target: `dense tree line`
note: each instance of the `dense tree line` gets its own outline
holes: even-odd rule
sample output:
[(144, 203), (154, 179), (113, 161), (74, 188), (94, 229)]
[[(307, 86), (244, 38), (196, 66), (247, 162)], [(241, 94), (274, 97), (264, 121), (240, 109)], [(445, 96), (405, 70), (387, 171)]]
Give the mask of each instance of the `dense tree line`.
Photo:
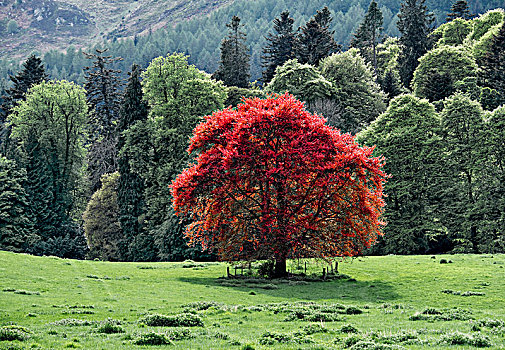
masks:
[(151, 60), (144, 70), (132, 64), (126, 86), (122, 89), (124, 72), (118, 70), (125, 61), (114, 55), (114, 50), (97, 50), (82, 56), (71, 48), (62, 58), (72, 57), (87, 64), (81, 86), (65, 80), (50, 80), (41, 59), (35, 56), (28, 58), (2, 95), (0, 127), (0, 249), (67, 257), (138, 261), (212, 259), (213, 254), (187, 245), (183, 233), (194, 217), (175, 215), (170, 185), (181, 172), (195, 162), (198, 154), (186, 152), (192, 133), (203, 117), (230, 105), (236, 107), (241, 98), (288, 92), (304, 102), (308, 111), (325, 116), (328, 124), (346, 133), (357, 134), (358, 141), (371, 146), (376, 145), (375, 154), (386, 158), (385, 172), (392, 175), (385, 186), (387, 205), (385, 235), (369, 253), (503, 252), (505, 248), (503, 204), (505, 197), (503, 166), (503, 133), (505, 122), (505, 12), (499, 8), (471, 20), (460, 0), (452, 7), (448, 22), (432, 30), (432, 17), (424, 0), (406, 0), (400, 8), (398, 27), (401, 38), (383, 38), (381, 27), (385, 16), (373, 0), (353, 35), (352, 48), (345, 50), (338, 46), (331, 24), (336, 20), (329, 7), (316, 8), (295, 32), (297, 20), (290, 12), (283, 12), (271, 23), (262, 56), (264, 85), (262, 89), (248, 83), (249, 63), (255, 59), (248, 49), (249, 33), (238, 16), (232, 16), (219, 51), (220, 63), (212, 76), (191, 64), (191, 58), (182, 53), (167, 54)]

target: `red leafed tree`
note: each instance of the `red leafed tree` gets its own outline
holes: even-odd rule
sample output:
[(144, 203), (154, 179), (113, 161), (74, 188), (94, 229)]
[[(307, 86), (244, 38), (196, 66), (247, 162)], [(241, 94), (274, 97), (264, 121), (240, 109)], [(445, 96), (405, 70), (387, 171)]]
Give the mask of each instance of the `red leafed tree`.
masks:
[(325, 124), (325, 119), (306, 111), (303, 104), (288, 94), (262, 99), (247, 99), (235, 109), (226, 109), (206, 117), (205, 121), (196, 127), (188, 151), (198, 153), (196, 163), (177, 177), (172, 186), (175, 210), (179, 214), (190, 214), (194, 222), (187, 227), (186, 234), (193, 244), (199, 243), (204, 248), (216, 249), (222, 260), (255, 259), (271, 259), (275, 261), (275, 276), (286, 275), (286, 258), (311, 257), (325, 258), (355, 255), (373, 243), (381, 233), (384, 222), (380, 219), (384, 208), (383, 185), (387, 176), (382, 170), (383, 158), (372, 157), (373, 148), (360, 147), (349, 134), (345, 134)]

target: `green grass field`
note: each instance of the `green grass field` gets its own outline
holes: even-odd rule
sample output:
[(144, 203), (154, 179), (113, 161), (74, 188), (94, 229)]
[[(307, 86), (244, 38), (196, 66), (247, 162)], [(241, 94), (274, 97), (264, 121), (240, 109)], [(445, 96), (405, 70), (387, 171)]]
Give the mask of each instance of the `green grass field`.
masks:
[[(226, 263), (117, 263), (69, 260), (0, 252), (0, 349), (56, 349), (71, 348), (94, 349), (313, 349), (467, 349), (479, 347), (490, 349), (505, 349), (505, 255), (469, 255), (409, 256), (365, 257), (339, 263), (339, 272), (351, 278), (320, 282), (294, 281), (220, 280), (226, 273)], [(308, 267), (321, 274), (322, 266), (312, 262)], [(154, 346), (136, 344), (157, 342), (171, 344)], [(440, 264), (442, 258), (453, 263)], [(157, 323), (171, 326), (153, 326)], [(176, 327), (180, 324), (193, 327)], [(167, 316), (150, 317), (155, 314)]]

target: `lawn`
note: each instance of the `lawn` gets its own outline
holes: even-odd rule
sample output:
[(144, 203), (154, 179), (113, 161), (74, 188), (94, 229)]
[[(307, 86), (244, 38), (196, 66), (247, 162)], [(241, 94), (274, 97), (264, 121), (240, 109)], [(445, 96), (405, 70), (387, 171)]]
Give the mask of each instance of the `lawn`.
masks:
[[(29, 255), (0, 252), (0, 349), (56, 349), (71, 348), (94, 349), (304, 349), (465, 349), (480, 347), (491, 349), (505, 349), (505, 255), (467, 255), (363, 257), (339, 263), (341, 278), (324, 281), (288, 280), (223, 279), (227, 265), (223, 263), (118, 263), (68, 260), (52, 257), (34, 257)], [(321, 275), (323, 266), (311, 260), (308, 265), (309, 272)], [(164, 342), (171, 344), (154, 346), (142, 345)], [(290, 269), (296, 269), (297, 262), (291, 262)]]

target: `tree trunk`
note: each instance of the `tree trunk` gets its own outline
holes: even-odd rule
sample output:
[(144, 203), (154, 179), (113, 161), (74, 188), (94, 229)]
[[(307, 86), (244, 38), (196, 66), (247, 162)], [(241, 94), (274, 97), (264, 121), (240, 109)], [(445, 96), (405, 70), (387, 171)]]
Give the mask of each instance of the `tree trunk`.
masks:
[(274, 276), (272, 277), (277, 278), (279, 278), (287, 276), (286, 263), (286, 258), (284, 257), (276, 257), (275, 263)]

